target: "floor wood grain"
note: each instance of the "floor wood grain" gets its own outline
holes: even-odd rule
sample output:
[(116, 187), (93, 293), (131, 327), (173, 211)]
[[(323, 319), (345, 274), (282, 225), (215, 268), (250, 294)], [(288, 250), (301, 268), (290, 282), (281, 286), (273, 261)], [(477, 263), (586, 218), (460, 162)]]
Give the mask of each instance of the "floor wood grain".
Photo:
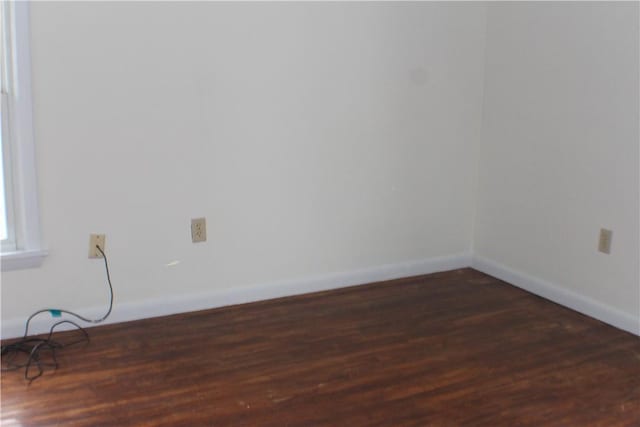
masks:
[(639, 338), (534, 296), (470, 268), (443, 273), (245, 305), (92, 328), (89, 346), (65, 349), (59, 356), (60, 367), (28, 385), (18, 371), (2, 373), (1, 418), (3, 426), (140, 426), (622, 426), (640, 426), (640, 342)]

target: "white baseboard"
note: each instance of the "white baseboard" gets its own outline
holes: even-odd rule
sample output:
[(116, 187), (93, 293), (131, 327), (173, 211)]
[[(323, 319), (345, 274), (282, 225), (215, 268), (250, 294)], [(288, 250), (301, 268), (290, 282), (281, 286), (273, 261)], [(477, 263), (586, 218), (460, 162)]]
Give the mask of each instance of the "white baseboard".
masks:
[[(109, 318), (101, 324), (109, 324), (194, 311), (296, 295), (406, 277), (433, 273), (467, 267), (471, 264), (472, 257), (468, 252), (454, 255), (380, 266), (365, 269), (290, 280), (217, 290), (204, 293), (177, 295), (134, 302), (117, 303), (117, 285), (116, 286), (116, 302)], [(10, 319), (2, 322), (2, 339), (23, 336), (26, 317)], [(29, 335), (48, 332), (55, 320), (45, 313), (31, 321)], [(93, 318), (101, 317), (105, 311), (104, 307), (94, 307), (75, 311), (86, 317)], [(60, 330), (66, 329), (61, 324)]]
[(492, 276), (537, 295), (599, 320), (608, 324), (636, 335), (640, 335), (640, 318), (619, 310), (595, 300), (560, 287), (554, 284), (512, 269), (491, 260), (473, 255), (471, 267), (477, 270)]
[[(490, 275), (530, 292), (634, 334), (640, 336), (640, 319), (605, 304), (579, 294), (569, 291), (549, 282), (514, 270), (488, 259), (466, 253), (380, 266), (364, 269), (312, 277), (217, 290), (208, 292), (151, 299), (135, 302), (117, 303), (117, 296), (112, 314), (103, 324), (110, 324), (213, 308), (303, 294), (369, 283), (469, 267)], [(24, 333), (25, 318), (7, 319), (2, 322), (1, 333), (2, 339), (18, 337)], [(30, 334), (46, 333), (55, 320), (45, 313), (31, 321)], [(76, 311), (87, 317), (98, 318), (104, 314), (105, 307), (93, 307)]]

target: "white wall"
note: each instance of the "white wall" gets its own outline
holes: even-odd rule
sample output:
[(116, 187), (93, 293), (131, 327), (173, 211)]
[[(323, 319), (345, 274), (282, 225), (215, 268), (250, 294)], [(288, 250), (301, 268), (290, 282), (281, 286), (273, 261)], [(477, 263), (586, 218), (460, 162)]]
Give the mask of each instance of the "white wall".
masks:
[[(463, 253), (470, 248), (482, 101), (485, 13), (483, 6), (455, 4), (288, 4), (40, 2), (31, 4), (34, 112), (43, 231), (49, 255), (41, 268), (2, 274), (2, 320), (19, 321), (43, 305), (79, 309), (104, 304), (102, 262), (87, 259), (89, 232), (105, 232), (118, 305), (199, 293)], [(205, 244), (190, 243), (189, 218), (200, 216), (208, 218), (209, 241)], [(176, 267), (165, 266), (174, 259), (182, 261)]]
[[(31, 3), (35, 126), (44, 239), (50, 254), (41, 268), (2, 274), (3, 337), (17, 332), (28, 313), (47, 305), (84, 310), (105, 303), (102, 263), (86, 258), (89, 232), (105, 232), (116, 289), (115, 320), (131, 317), (142, 306), (144, 315), (238, 301), (228, 294), (239, 293), (246, 300), (456, 264), (473, 244), (476, 266), (529, 289), (627, 329), (640, 314), (639, 273), (638, 5), (609, 3), (496, 3), (489, 5), (461, 3), (287, 3)], [(195, 245), (190, 242), (189, 219), (200, 215), (208, 218), (209, 242)], [(599, 227), (614, 229), (612, 255), (596, 252)]]
[[(488, 10), (485, 101), (474, 250), (477, 255), (523, 275), (534, 277), (556, 288), (553, 292), (582, 297), (588, 306), (590, 300), (635, 319), (639, 317), (639, 166), (639, 20), (638, 3), (558, 3), (494, 4)], [(596, 251), (600, 227), (613, 229), (612, 254), (607, 256)]]

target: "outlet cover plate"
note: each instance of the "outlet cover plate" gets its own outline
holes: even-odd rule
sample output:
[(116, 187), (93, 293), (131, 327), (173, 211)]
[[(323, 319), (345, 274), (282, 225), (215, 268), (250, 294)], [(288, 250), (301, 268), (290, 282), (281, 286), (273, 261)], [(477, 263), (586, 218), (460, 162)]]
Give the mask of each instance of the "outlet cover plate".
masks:
[(99, 246), (103, 251), (105, 250), (106, 236), (105, 234), (90, 234), (89, 249), (89, 258), (102, 258), (102, 255), (95, 246)]
[(602, 228), (600, 231), (598, 247), (599, 251), (606, 254), (610, 254), (611, 252), (612, 234), (612, 230)]
[(206, 242), (206, 220), (203, 216), (203, 218), (195, 218), (191, 220), (191, 229), (192, 241), (193, 243), (202, 242)]

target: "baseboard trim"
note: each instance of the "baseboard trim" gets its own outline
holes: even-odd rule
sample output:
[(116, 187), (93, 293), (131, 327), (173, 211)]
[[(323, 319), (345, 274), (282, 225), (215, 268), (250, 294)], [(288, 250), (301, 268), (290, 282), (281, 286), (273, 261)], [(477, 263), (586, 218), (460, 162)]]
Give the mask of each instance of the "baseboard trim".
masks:
[[(358, 270), (334, 273), (326, 275), (223, 289), (202, 293), (183, 295), (177, 295), (134, 302), (117, 303), (117, 286), (116, 287), (116, 302), (111, 315), (103, 324), (110, 324), (227, 306), (276, 298), (303, 294), (406, 277), (433, 273), (467, 267), (471, 264), (472, 256), (467, 252), (453, 255), (379, 266)], [(2, 322), (2, 339), (23, 336), (26, 317), (10, 319)], [(29, 333), (34, 334), (46, 333), (54, 322), (46, 313), (32, 320)], [(98, 318), (104, 314), (104, 306), (75, 310), (88, 318)]]
[(640, 319), (632, 315), (592, 299), (565, 289), (554, 284), (512, 269), (489, 259), (473, 255), (471, 267), (475, 269), (554, 302), (636, 335), (640, 335)]
[[(452, 255), (379, 266), (363, 269), (311, 277), (216, 290), (209, 292), (150, 299), (135, 302), (117, 303), (117, 298), (112, 314), (103, 324), (110, 324), (208, 309), (297, 295), (419, 275), (470, 267), (532, 293), (631, 333), (640, 336), (640, 319), (607, 305), (533, 276), (512, 269), (494, 261), (467, 253)], [(1, 334), (3, 339), (19, 337), (24, 333), (25, 318), (8, 319), (2, 322)], [(29, 334), (46, 333), (54, 322), (48, 315), (44, 314), (32, 321)], [(76, 310), (86, 317), (96, 318), (104, 315), (104, 306)], [(90, 327), (95, 325), (82, 325)]]

